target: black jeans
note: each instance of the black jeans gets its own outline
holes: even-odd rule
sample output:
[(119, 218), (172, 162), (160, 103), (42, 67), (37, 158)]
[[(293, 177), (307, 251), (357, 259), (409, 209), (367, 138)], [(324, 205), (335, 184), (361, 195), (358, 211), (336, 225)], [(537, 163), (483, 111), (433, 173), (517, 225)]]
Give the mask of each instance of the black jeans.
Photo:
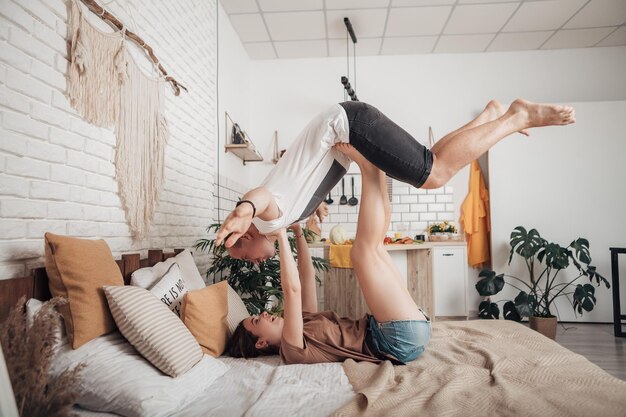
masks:
[(411, 185), (417, 188), (421, 187), (427, 179), (431, 171), (433, 162), (433, 155), (431, 151), (421, 144), (407, 132), (387, 117), (375, 107), (366, 103), (357, 101), (347, 101), (339, 103), (346, 111), (348, 118), (350, 131), (349, 136), (350, 144), (356, 149), (370, 162), (391, 177)]

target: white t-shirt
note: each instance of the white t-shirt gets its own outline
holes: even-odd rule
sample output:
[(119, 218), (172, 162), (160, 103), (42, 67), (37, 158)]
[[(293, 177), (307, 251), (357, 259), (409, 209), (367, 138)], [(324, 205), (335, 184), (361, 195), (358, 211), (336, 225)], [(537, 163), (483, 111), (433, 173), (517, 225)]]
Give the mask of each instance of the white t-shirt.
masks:
[(252, 221), (261, 233), (269, 233), (309, 217), (348, 170), (351, 160), (342, 153), (332, 148), (333, 145), (340, 142), (349, 143), (349, 121), (344, 108), (337, 103), (312, 119), (289, 147), (272, 170), (261, 184), (272, 194), (280, 210), (280, 217), (266, 222), (256, 216)]

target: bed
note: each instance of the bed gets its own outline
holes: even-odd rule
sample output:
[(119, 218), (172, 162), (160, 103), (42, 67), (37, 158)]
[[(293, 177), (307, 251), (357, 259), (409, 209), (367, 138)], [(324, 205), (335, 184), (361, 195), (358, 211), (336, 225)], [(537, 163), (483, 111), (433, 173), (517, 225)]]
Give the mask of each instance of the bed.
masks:
[[(270, 415), (282, 416), (323, 417), (328, 416), (354, 398), (355, 394), (340, 363), (308, 365), (281, 365), (278, 355), (247, 360), (231, 358), (223, 356), (219, 359), (229, 365), (230, 369), (193, 400), (177, 412), (176, 416), (191, 417), (199, 416), (214, 417), (262, 417)], [(80, 416), (118, 416), (118, 414), (93, 412), (76, 406), (75, 409)]]
[[(104, 388), (87, 379), (84, 383), (86, 393), (74, 410), (81, 416), (156, 415), (148, 409), (161, 410), (161, 415), (192, 416), (255, 416), (278, 415), (303, 416), (483, 416), (488, 415), (561, 416), (626, 416), (626, 383), (610, 375), (586, 359), (519, 323), (507, 320), (433, 322), (433, 334), (428, 349), (420, 358), (406, 366), (393, 366), (389, 361), (380, 365), (353, 362), (307, 365), (283, 365), (277, 355), (247, 360), (221, 356), (217, 360), (224, 369), (218, 378), (205, 378), (201, 372), (211, 373), (213, 368), (191, 370), (188, 375), (177, 378), (157, 375), (167, 386), (144, 382), (141, 389), (132, 389), (132, 383), (120, 391), (127, 395), (143, 392), (144, 398), (129, 398), (138, 404), (133, 412), (112, 413), (116, 407), (94, 407), (89, 396)], [(43, 300), (50, 298), (44, 268), (39, 268), (29, 277), (0, 281), (0, 321), (5, 318), (8, 308), (21, 296)], [(124, 357), (158, 377), (149, 364), (138, 364), (137, 352), (115, 331), (94, 341), (100, 348), (93, 351), (107, 351), (109, 356)], [(123, 255), (118, 264), (127, 284), (131, 273), (138, 268), (150, 265), (177, 254), (151, 250), (147, 259), (140, 259), (138, 254)], [(117, 378), (116, 373), (105, 367), (110, 377)], [(59, 360), (60, 369), (70, 363)], [(94, 374), (100, 365), (90, 364)], [(84, 360), (84, 356), (65, 360)], [(126, 370), (135, 365), (120, 365)], [(138, 388), (143, 382), (133, 382)]]

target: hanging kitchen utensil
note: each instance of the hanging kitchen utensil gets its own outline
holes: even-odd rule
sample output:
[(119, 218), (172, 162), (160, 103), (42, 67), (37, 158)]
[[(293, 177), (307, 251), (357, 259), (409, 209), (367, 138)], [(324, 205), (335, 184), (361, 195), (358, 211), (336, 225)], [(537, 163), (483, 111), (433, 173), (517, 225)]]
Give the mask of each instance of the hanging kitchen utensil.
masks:
[(327, 204), (331, 205), (334, 201), (331, 196), (331, 194), (329, 191), (328, 198), (325, 200), (324, 200)]
[(342, 205), (346, 205), (348, 202), (347, 198), (345, 194), (345, 178), (342, 178), (342, 197), (341, 195), (339, 204)]
[(429, 137), (430, 149), (432, 149), (435, 143), (432, 128), (433, 127), (429, 126)]
[(354, 206), (358, 204), (358, 199), (355, 197), (354, 192), (354, 175), (351, 179), (352, 195), (352, 197), (348, 200), (349, 205)]
[(278, 147), (278, 134), (277, 130), (275, 130), (274, 135), (274, 142), (273, 157), (272, 161), (275, 165), (283, 154), (279, 154)]

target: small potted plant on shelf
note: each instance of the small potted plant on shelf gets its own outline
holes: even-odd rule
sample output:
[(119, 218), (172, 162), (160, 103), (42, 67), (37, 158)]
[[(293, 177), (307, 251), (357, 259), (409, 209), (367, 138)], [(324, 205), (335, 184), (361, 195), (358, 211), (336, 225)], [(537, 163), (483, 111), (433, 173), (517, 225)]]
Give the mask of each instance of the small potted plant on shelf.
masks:
[(458, 229), (453, 223), (446, 221), (443, 222), (444, 227), (443, 228), (445, 233), (447, 233), (449, 239), (453, 240), (457, 240), (462, 236), (458, 233)]
[[(588, 240), (580, 237), (565, 247), (549, 242), (541, 237), (536, 229), (527, 230), (519, 225), (512, 232), (510, 238), (510, 253), (508, 263), (510, 265), (514, 252), (522, 257), (528, 269), (530, 283), (511, 275), (499, 274), (489, 269), (482, 270), (479, 275), (480, 279), (475, 286), (480, 295), (487, 297), (479, 306), (479, 318), (488, 319), (499, 319), (500, 311), (496, 302), (491, 302), (491, 296), (497, 294), (504, 288), (505, 276), (526, 287), (522, 289), (510, 282), (505, 282), (520, 291), (513, 301), (505, 300), (503, 307), (505, 319), (519, 321), (524, 317), (529, 317), (530, 327), (553, 339), (556, 335), (557, 317), (552, 314), (551, 308), (555, 299), (562, 296), (567, 297), (575, 311), (582, 315), (583, 311), (592, 311), (596, 303), (594, 286), (588, 283), (582, 284), (574, 282), (583, 277), (588, 277), (591, 283), (595, 278), (598, 288), (602, 282), (610, 289), (610, 283), (596, 271), (596, 267), (592, 266)], [(555, 279), (559, 273), (573, 265), (577, 270), (578, 276), (570, 281), (557, 283)], [(540, 275), (536, 275), (535, 266), (540, 266)], [(569, 299), (568, 295), (572, 295), (573, 300)], [(565, 292), (569, 289), (574, 291)]]
[(433, 223), (429, 226), (428, 230), (429, 234), (429, 240), (434, 241), (440, 241), (450, 239), (458, 239), (459, 235), (458, 235), (456, 226), (453, 223), (446, 221), (439, 223)]

